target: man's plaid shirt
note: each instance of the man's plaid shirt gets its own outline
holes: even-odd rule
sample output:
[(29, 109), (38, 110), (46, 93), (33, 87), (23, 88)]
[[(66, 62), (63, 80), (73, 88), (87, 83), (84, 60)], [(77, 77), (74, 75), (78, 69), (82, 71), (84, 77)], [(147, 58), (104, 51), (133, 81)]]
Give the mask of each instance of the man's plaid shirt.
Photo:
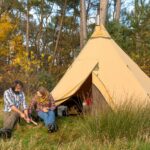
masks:
[(15, 94), (11, 88), (7, 90), (4, 92), (4, 112), (10, 112), (11, 110), (11, 106), (15, 106), (19, 109), (23, 109), (23, 110), (27, 109), (27, 104), (26, 104), (24, 92), (21, 91), (19, 94)]

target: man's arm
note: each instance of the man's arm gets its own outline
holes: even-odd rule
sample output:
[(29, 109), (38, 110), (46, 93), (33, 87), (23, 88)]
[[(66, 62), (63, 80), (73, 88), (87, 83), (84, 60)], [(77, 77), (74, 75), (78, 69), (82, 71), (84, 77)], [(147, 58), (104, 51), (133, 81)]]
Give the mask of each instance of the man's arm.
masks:
[(26, 110), (24, 110), (24, 113), (17, 108), (18, 107), (12, 106), (11, 105), (11, 110), (18, 113), (22, 119), (23, 118), (28, 124), (30, 121), (30, 120), (28, 116), (28, 112), (26, 108)]
[(29, 118), (28, 114), (28, 110), (26, 109), (25, 108), (24, 113), (27, 119), (28, 118)]
[(22, 94), (23, 102), (22, 100), (23, 109), (26, 110), (28, 109), (28, 107), (26, 103), (26, 102), (25, 98), (26, 99), (23, 91)]
[(17, 107), (13, 105), (12, 107), (11, 105), (11, 110), (19, 114), (21, 118), (25, 119), (26, 117), (24, 113), (20, 111)]
[(23, 103), (22, 103), (24, 111), (25, 119), (27, 122), (30, 122), (29, 119), (30, 121), (28, 113), (28, 107), (26, 103), (24, 92), (22, 92), (23, 96)]
[(4, 92), (4, 101), (5, 105), (9, 106), (10, 107), (14, 105), (14, 101), (13, 103), (12, 98), (15, 98), (13, 97), (12, 96), (11, 94), (8, 90)]
[(26, 117), (25, 114), (16, 107), (12, 99), (15, 98), (11, 95), (12, 94), (8, 92), (10, 91), (5, 91), (4, 94), (4, 99), (5, 105), (9, 106), (11, 109), (11, 111), (13, 111), (19, 114), (21, 118), (25, 119), (26, 121)]

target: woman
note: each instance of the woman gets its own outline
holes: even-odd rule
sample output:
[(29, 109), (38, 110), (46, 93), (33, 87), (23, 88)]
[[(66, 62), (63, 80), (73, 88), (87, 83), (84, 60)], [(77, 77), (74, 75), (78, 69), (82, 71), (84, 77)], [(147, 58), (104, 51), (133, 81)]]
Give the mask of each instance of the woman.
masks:
[(37, 113), (39, 117), (43, 120), (45, 125), (48, 129), (49, 132), (53, 132), (57, 131), (57, 126), (55, 122), (55, 116), (54, 109), (56, 108), (54, 100), (52, 96), (46, 88), (42, 87), (40, 87), (33, 98), (32, 98), (31, 102), (29, 106), (29, 112), (31, 115), (32, 110), (36, 108)]

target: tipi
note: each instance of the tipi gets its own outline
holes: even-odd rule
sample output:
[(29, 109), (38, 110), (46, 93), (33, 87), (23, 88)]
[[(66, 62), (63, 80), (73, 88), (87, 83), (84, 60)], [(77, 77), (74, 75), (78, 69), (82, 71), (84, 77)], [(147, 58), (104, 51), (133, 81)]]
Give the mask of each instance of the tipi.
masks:
[(114, 41), (110, 36), (102, 24), (101, 26), (96, 26), (95, 30), (91, 37), (71, 66), (68, 69), (62, 78), (56, 86), (51, 93), (56, 101), (57, 106), (58, 105), (67, 100), (73, 96), (82, 95), (91, 92), (92, 97), (93, 101), (97, 101), (101, 105), (106, 104), (113, 109), (117, 106), (126, 102), (128, 98), (130, 99), (135, 99), (132, 104), (138, 103), (143, 105), (150, 101), (150, 79), (138, 66)]

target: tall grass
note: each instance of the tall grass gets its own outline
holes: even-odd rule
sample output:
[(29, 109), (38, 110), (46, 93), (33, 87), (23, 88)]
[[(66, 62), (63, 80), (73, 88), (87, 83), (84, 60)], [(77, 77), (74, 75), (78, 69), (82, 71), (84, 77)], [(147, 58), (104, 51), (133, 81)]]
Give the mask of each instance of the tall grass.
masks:
[(125, 139), (117, 139), (113, 142), (112, 142), (105, 140), (103, 143), (99, 140), (90, 140), (88, 137), (82, 136), (81, 137), (75, 140), (68, 142), (67, 143), (63, 142), (61, 144), (55, 143), (55, 145), (50, 137), (49, 142), (45, 141), (40, 141), (42, 140), (36, 141), (34, 138), (34, 137), (29, 138), (29, 143), (26, 143), (26, 146), (23, 145), (23, 139), (18, 140), (14, 139), (7, 141), (0, 141), (0, 149), (3, 150), (148, 150), (150, 149), (150, 145), (149, 144), (145, 142), (141, 142), (141, 141), (137, 139), (133, 141), (130, 141), (130, 142)]
[(108, 140), (110, 141), (114, 141), (119, 138), (119, 139), (124, 138), (128, 140), (132, 140), (137, 139), (144, 141), (148, 141), (150, 142), (150, 107), (138, 109), (131, 109), (131, 107), (121, 107), (123, 108), (119, 108), (116, 112), (111, 111), (103, 113), (102, 112), (95, 116), (85, 117), (83, 129), (84, 129), (84, 133), (91, 137), (92, 138), (102, 139), (100, 140), (103, 141)]
[[(11, 140), (6, 141), (0, 140), (0, 150), (29, 150), (33, 149), (38, 150), (48, 150), (52, 149), (65, 150), (121, 150), (150, 150), (150, 108), (148, 107), (144, 109), (141, 108), (137, 110), (134, 110), (129, 107), (121, 107), (116, 112), (110, 111), (98, 113), (98, 115), (94, 116), (89, 115), (80, 117), (67, 117), (57, 118), (57, 122), (59, 127), (59, 131), (55, 133), (49, 134), (48, 133), (42, 122), (37, 126), (29, 125), (22, 123), (15, 131)], [(0, 125), (2, 125), (1, 116), (0, 114)]]

